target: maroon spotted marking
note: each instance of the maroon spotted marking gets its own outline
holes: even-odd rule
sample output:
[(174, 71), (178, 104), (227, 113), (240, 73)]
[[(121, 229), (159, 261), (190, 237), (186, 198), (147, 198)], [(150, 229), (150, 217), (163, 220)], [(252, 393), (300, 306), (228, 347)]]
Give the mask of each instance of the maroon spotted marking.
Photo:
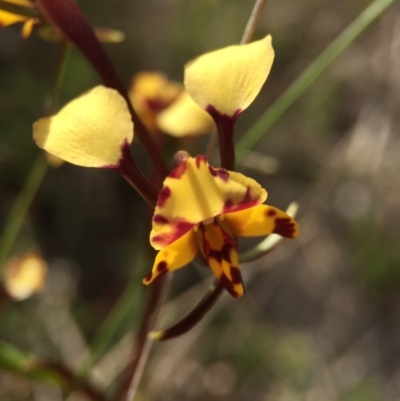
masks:
[(166, 201), (168, 200), (171, 195), (171, 190), (168, 186), (164, 186), (162, 190), (160, 192), (158, 197), (157, 206), (161, 208), (165, 206)]
[(221, 285), (235, 298), (239, 298), (240, 294), (236, 292), (234, 288), (234, 284), (224, 275), (221, 275), (218, 279)]
[(189, 222), (183, 221), (182, 221), (175, 224), (175, 228), (174, 237), (175, 237), (179, 238), (185, 234), (191, 229), (193, 228), (194, 224)]
[(196, 167), (199, 168), (200, 168), (202, 162), (207, 164), (208, 162), (207, 157), (203, 155), (199, 155), (198, 157), (197, 155), (195, 159), (196, 163)]
[(217, 177), (217, 170), (212, 166), (210, 165), (208, 166), (210, 174), (215, 177), (216, 175)]
[(175, 168), (172, 170), (168, 176), (170, 178), (176, 179), (180, 179), (184, 174), (186, 172), (187, 166), (187, 162), (185, 161), (180, 164)]
[(173, 231), (169, 233), (160, 234), (152, 237), (152, 242), (157, 243), (163, 246), (167, 246), (183, 236), (185, 234), (191, 229), (193, 228), (195, 224), (185, 221), (179, 221), (175, 220), (173, 221), (169, 221), (169, 223), (173, 227)]
[(229, 178), (229, 172), (225, 169), (224, 169), (221, 168), (216, 170), (217, 177), (221, 179), (222, 181), (227, 182), (228, 182)]
[(152, 242), (155, 243), (163, 244), (168, 241), (169, 237), (170, 236), (163, 234), (159, 234), (161, 235), (157, 235), (153, 237), (152, 238)]
[(207, 243), (207, 245), (204, 250), (204, 252), (208, 259), (214, 258), (219, 264), (221, 264), (223, 260), (229, 262), (227, 263), (231, 263), (230, 254), (231, 246), (227, 244), (224, 245), (220, 251), (212, 249)]
[(275, 226), (273, 232), (287, 238), (294, 238), (296, 231), (295, 223), (289, 218), (284, 217), (286, 218), (276, 218), (275, 221)]
[(163, 261), (162, 261), (158, 263), (157, 268), (157, 272), (160, 274), (166, 273), (168, 271), (167, 266), (167, 262)]
[(158, 215), (154, 215), (152, 220), (157, 224), (164, 225), (169, 223), (169, 220), (164, 216), (160, 214), (156, 214)]
[(132, 172), (132, 167), (133, 161), (130, 150), (131, 146), (130, 141), (129, 143), (127, 139), (125, 139), (121, 147), (121, 156), (116, 165), (105, 165), (101, 167), (113, 170), (114, 170), (118, 172), (123, 175), (128, 175), (129, 177), (129, 173)]
[(147, 98), (146, 100), (145, 98), (145, 102), (149, 110), (150, 110), (155, 113), (157, 113), (161, 111), (167, 107), (171, 104), (173, 100), (168, 102), (164, 101), (162, 101), (159, 99), (151, 99)]
[(253, 201), (253, 199), (251, 195), (251, 191), (249, 187), (247, 187), (246, 192), (241, 203), (247, 203)]
[[(232, 248), (236, 249), (236, 241), (228, 234), (221, 228), (221, 232), (223, 237), (224, 244), (220, 250), (216, 250), (212, 248), (210, 243), (206, 240), (205, 231), (203, 231), (203, 252), (207, 259), (211, 259), (212, 258), (216, 260), (220, 265), (223, 260), (231, 264), (231, 259), (230, 254)], [(213, 224), (219, 226), (219, 224), (215, 220)]]
[(238, 267), (234, 266), (232, 266), (230, 267), (230, 271), (232, 278), (232, 282), (235, 284), (242, 284), (242, 278), (241, 273)]
[(267, 212), (267, 216), (272, 217), (276, 216), (277, 212), (273, 209), (269, 209)]
[(144, 280), (147, 282), (151, 280), (152, 278), (152, 274), (151, 272), (149, 273), (146, 275), (145, 274)]
[(224, 210), (227, 209), (231, 208), (233, 205), (234, 204), (232, 199), (227, 199), (224, 203)]

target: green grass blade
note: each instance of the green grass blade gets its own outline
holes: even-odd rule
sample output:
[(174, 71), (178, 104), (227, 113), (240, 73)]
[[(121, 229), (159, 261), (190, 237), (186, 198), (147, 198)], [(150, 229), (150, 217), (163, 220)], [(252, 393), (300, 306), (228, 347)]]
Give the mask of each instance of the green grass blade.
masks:
[(364, 11), (311, 63), (311, 64), (290, 86), (279, 98), (254, 124), (248, 131), (238, 142), (236, 146), (236, 157), (238, 162), (241, 162), (248, 151), (252, 149), (263, 137), (267, 132), (288, 110), (295, 102), (316, 80), (337, 58), (341, 53), (351, 45), (358, 36), (392, 4), (397, 0), (376, 0)]
[(6, 221), (4, 230), (0, 239), (0, 276), (5, 262), (9, 254), (25, 218), (27, 212), (38, 189), (48, 168), (47, 163), (42, 153), (40, 153), (35, 160), (25, 181), (24, 185), (15, 202), (14, 203)]

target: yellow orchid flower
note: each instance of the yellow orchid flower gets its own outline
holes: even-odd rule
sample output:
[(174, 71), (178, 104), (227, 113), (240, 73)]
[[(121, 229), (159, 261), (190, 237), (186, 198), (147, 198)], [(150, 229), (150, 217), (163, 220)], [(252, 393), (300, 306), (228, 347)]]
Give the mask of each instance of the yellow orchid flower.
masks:
[(205, 156), (185, 158), (165, 179), (163, 188), (160, 193), (152, 221), (152, 230), (150, 236), (151, 245), (159, 251), (155, 259), (152, 271), (142, 281), (148, 285), (161, 274), (181, 268), (193, 260), (199, 252), (226, 290), (235, 297), (243, 296), (244, 289), (239, 267), (236, 236), (246, 237), (267, 235), (273, 233), (289, 238), (295, 238), (298, 234), (298, 226), (295, 220), (282, 211), (274, 207), (261, 204), (266, 200), (267, 192), (254, 180), (236, 172), (210, 166)]
[[(37, 19), (22, 15), (17, 14), (2, 10), (0, 10), (0, 27), (4, 26), (8, 26), (17, 23), (22, 22), (24, 23), (22, 33), (23, 38), (27, 38), (31, 33), (33, 29), (33, 25), (37, 22)], [(6, 2), (17, 5), (32, 8), (34, 8), (34, 5), (31, 0), (5, 0)]]

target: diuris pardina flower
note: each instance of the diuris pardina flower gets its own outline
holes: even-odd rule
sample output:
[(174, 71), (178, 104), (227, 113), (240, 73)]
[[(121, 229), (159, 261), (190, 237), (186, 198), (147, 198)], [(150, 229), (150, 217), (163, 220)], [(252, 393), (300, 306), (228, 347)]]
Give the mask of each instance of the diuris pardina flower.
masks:
[(152, 221), (152, 230), (149, 238), (152, 246), (159, 251), (154, 262), (152, 272), (145, 277), (144, 283), (149, 284), (161, 274), (181, 268), (191, 262), (199, 253), (228, 292), (235, 297), (243, 296), (244, 289), (239, 267), (236, 237), (264, 236), (273, 233), (289, 238), (295, 238), (298, 234), (298, 224), (284, 212), (274, 207), (262, 204), (267, 196), (267, 192), (254, 180), (239, 173), (216, 168), (209, 165), (204, 155), (195, 158), (189, 157), (176, 167), (165, 179), (163, 188), (159, 195), (157, 204)]

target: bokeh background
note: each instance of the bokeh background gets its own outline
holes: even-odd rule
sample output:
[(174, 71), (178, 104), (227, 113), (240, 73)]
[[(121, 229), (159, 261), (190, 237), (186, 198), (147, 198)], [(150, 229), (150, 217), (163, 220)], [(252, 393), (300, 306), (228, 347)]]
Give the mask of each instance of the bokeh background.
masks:
[[(400, 121), (400, 4), (396, 3), (356, 41), (328, 69), (265, 136), (239, 170), (257, 179), (269, 191), (269, 203), (284, 210), (294, 200), (299, 202), (300, 237), (295, 241), (285, 241), (267, 257), (244, 266), (247, 294), (240, 301), (224, 295), (207, 319), (185, 337), (154, 345), (137, 400), (372, 401), (400, 400), (400, 138), (398, 134)], [(104, 341), (104, 321), (116, 307), (123, 311), (111, 326), (110, 342), (100, 354), (91, 376), (100, 388), (112, 388), (130, 352), (132, 333), (136, 330), (149, 290), (141, 285), (141, 278), (151, 267), (152, 252), (148, 245), (149, 210), (124, 180), (114, 173), (66, 165), (48, 171), (12, 249), (13, 254), (39, 249), (51, 266), (45, 292), (24, 302), (0, 304), (0, 339), (24, 351), (78, 368), (89, 346)], [(83, 0), (79, 3), (93, 25), (121, 30), (127, 35), (124, 43), (104, 46), (127, 86), (135, 73), (144, 70), (159, 70), (181, 82), (184, 62), (204, 52), (239, 41), (253, 5), (251, 1), (229, 0), (204, 0), (196, 2), (181, 0)], [(27, 40), (21, 40), (19, 25), (0, 30), (0, 224), (2, 228), (38, 151), (31, 138), (31, 123), (43, 116), (57, 54), (57, 44), (44, 42), (35, 33)], [(256, 102), (239, 118), (236, 135), (240, 137), (326, 47), (371, 3), (365, 0), (339, 1), (329, 0), (269, 1), (257, 30), (256, 39), (271, 32), (277, 57), (269, 78)], [(191, 309), (204, 293), (212, 278), (209, 272), (192, 266), (176, 273), (171, 293), (161, 326), (172, 323)], [(54, 387), (36, 383), (0, 370), (0, 400), (85, 400), (83, 394), (67, 395)], [(60, 105), (101, 82), (78, 51), (72, 50), (60, 98)], [(199, 153), (205, 152), (208, 138), (201, 137), (183, 141), (169, 138), (164, 141), (168, 157), (184, 145)], [(133, 155), (145, 171), (149, 169), (139, 142), (134, 143)]]

